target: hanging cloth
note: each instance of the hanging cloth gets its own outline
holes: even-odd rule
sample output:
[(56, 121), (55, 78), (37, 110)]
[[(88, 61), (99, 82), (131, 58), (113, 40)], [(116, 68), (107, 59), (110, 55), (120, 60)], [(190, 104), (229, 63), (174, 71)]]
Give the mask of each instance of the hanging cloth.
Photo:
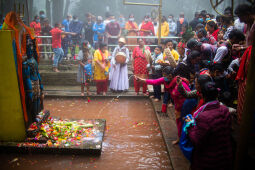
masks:
[[(20, 91), (22, 106), (23, 109), (24, 119), (26, 123), (28, 122), (28, 118), (27, 113), (25, 99), (25, 94), (23, 81), (22, 68), (22, 57), (26, 52), (26, 34), (29, 34), (31, 37), (31, 39), (34, 39), (34, 37), (32, 34), (31, 29), (24, 24), (19, 17), (15, 12), (9, 12), (6, 16), (4, 22), (8, 27), (3, 29), (10, 29), (14, 31), (15, 40), (16, 44), (17, 61), (18, 71), (17, 69), (18, 75), (19, 87)], [(24, 27), (27, 33), (24, 33), (22, 36), (22, 40), (20, 40), (20, 31), (18, 28), (19, 26)], [(37, 48), (37, 52), (38, 54), (38, 50)], [(21, 41), (21, 46), (20, 44)]]

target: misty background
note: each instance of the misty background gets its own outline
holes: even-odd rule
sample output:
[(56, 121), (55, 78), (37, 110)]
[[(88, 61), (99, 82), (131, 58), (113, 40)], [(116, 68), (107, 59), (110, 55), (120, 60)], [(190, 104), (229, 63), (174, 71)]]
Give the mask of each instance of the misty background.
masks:
[[(127, 5), (123, 5), (123, 0), (27, 0), (28, 4), (28, 11), (26, 8), (26, 0), (0, 0), (0, 13), (2, 17), (6, 15), (6, 13), (13, 9), (13, 3), (19, 4), (18, 3), (24, 4), (25, 8), (25, 20), (27, 20), (27, 13), (29, 13), (29, 21), (31, 21), (37, 13), (37, 16), (41, 10), (45, 11), (47, 16), (52, 24), (56, 22), (61, 21), (65, 18), (67, 14), (78, 15), (81, 21), (85, 20), (85, 13), (89, 12), (96, 16), (102, 15), (105, 19), (105, 14), (109, 9), (109, 12), (117, 17), (121, 14), (126, 18), (132, 13), (134, 14), (137, 22), (140, 22), (145, 15), (146, 14), (151, 14), (154, 10), (157, 14), (158, 10), (158, 7), (143, 6)], [(184, 12), (186, 18), (190, 21), (194, 18), (194, 14), (196, 11), (207, 10), (207, 12), (214, 14), (216, 17), (217, 13), (213, 9), (210, 4), (210, 0), (163, 0), (162, 14), (166, 16), (173, 14), (176, 20), (178, 17), (180, 12)], [(225, 0), (217, 9), (221, 12), (227, 7), (231, 5), (231, 0)], [(159, 3), (159, 0), (125, 0), (131, 2)], [(245, 0), (234, 0), (235, 6), (245, 2)], [(22, 11), (22, 5), (21, 8)]]

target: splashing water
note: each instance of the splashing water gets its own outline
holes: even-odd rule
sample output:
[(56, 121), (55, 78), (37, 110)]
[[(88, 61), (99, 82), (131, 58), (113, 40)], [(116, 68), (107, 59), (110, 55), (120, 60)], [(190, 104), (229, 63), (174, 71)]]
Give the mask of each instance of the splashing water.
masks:
[[(114, 97), (101, 108), (98, 113), (98, 116), (101, 115), (101, 114), (105, 108), (109, 106), (114, 100), (118, 100), (122, 95), (123, 97), (124, 92), (122, 92), (119, 94), (115, 97)], [(130, 77), (129, 76), (128, 81), (132, 78), (131, 77), (134, 77), (134, 75), (130, 75)]]

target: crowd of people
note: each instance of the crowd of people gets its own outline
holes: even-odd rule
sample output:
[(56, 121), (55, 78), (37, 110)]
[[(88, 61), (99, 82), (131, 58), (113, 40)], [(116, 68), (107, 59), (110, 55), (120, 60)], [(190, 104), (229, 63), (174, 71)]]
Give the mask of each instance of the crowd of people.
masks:
[[(81, 95), (84, 96), (84, 90), (86, 86), (88, 95), (90, 95), (89, 87), (92, 81), (96, 81), (97, 93), (106, 95), (108, 83), (110, 79), (110, 89), (115, 92), (129, 90), (128, 64), (131, 60), (131, 66), (134, 76), (134, 85), (136, 94), (139, 95), (141, 85), (143, 95), (149, 96), (147, 84), (153, 85), (153, 101), (158, 102), (163, 98), (161, 113), (166, 114), (168, 108), (174, 105), (177, 128), (179, 138), (172, 143), (177, 144), (182, 134), (183, 124), (187, 130), (188, 136), (194, 147), (191, 162), (192, 169), (231, 169), (233, 161), (233, 152), (231, 136), (231, 118), (228, 107), (237, 108), (238, 119), (240, 123), (242, 116), (248, 69), (255, 29), (255, 11), (251, 5), (242, 4), (236, 7), (234, 14), (239, 17), (234, 20), (231, 7), (226, 8), (223, 16), (215, 16), (204, 11), (196, 12), (193, 20), (189, 23), (182, 12), (176, 22), (173, 15), (163, 16), (161, 24), (161, 36), (180, 36), (179, 40), (166, 39), (162, 40), (160, 45), (153, 47), (147, 45), (156, 45), (157, 40), (142, 38), (130, 38), (126, 40), (124, 36), (149, 36), (158, 34), (158, 20), (146, 15), (139, 26), (135, 21), (135, 16), (130, 14), (126, 23), (122, 14), (117, 21), (113, 15), (107, 15), (104, 21), (101, 15), (96, 17), (90, 13), (86, 14), (86, 22), (80, 21), (77, 16), (69, 16), (61, 23), (56, 23), (55, 28), (51, 29), (44, 15), (36, 16), (34, 21), (30, 24), (35, 30), (35, 34), (52, 35), (52, 47), (55, 55), (53, 65), (54, 71), (58, 72), (58, 64), (62, 58), (67, 56), (68, 48), (71, 47), (71, 53), (74, 57), (77, 44), (80, 48), (77, 58), (79, 65), (77, 79), (81, 84)], [(40, 28), (40, 18), (44, 18), (44, 27)], [(165, 90), (160, 89), (163, 83)]]
[[(136, 76), (136, 80), (140, 83), (149, 84), (153, 85), (155, 102), (161, 100), (161, 85), (164, 84), (164, 93), (161, 113), (166, 113), (169, 102), (174, 104), (175, 115), (178, 134), (178, 138), (173, 144), (180, 142), (180, 146), (186, 156), (190, 150), (185, 150), (184, 141), (189, 140), (193, 147), (190, 158), (191, 162), (191, 169), (233, 169), (234, 151), (231, 133), (232, 116), (229, 111), (233, 108), (237, 108), (237, 117), (239, 124), (242, 120), (243, 107), (245, 95), (249, 61), (251, 57), (251, 50), (254, 39), (255, 25), (255, 11), (253, 7), (248, 5), (238, 5), (234, 11), (235, 15), (238, 17), (234, 22), (231, 8), (226, 8), (224, 12), (224, 16), (219, 16), (215, 19), (210, 19), (208, 14), (202, 14), (206, 11), (194, 14), (196, 18), (186, 25), (182, 25), (182, 40), (178, 43), (177, 48), (179, 55), (179, 59), (176, 59), (171, 51), (173, 44), (170, 39), (155, 48), (149, 68), (152, 68), (152, 78), (144, 78), (139, 75)], [(189, 33), (189, 30), (194, 30)]]

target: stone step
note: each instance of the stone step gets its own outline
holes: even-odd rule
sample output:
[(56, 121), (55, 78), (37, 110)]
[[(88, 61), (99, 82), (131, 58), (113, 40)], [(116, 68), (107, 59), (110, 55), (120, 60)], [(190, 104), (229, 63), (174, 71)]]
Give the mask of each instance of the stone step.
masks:
[[(57, 95), (68, 96), (70, 95), (75, 96), (80, 96), (81, 92), (81, 88), (79, 84), (79, 86), (51, 86), (49, 85), (44, 87), (44, 94), (47, 96)], [(134, 87), (129, 87), (128, 91), (126, 92), (121, 92), (115, 93), (117, 92), (113, 92), (109, 89), (108, 88), (107, 96), (136, 96)], [(90, 91), (92, 96), (95, 96), (96, 94), (96, 87), (94, 86), (90, 86)], [(151, 94), (153, 92), (153, 88), (152, 85), (148, 85), (148, 90)], [(85, 95), (87, 96), (86, 89), (85, 91)], [(139, 96), (143, 96), (142, 93), (140, 93), (141, 95)]]
[[(50, 91), (48, 92), (52, 91), (50, 92), (57, 91), (61, 91), (76, 92), (80, 92), (81, 88), (81, 86), (80, 85), (74, 86), (54, 86), (48, 85), (44, 87), (44, 91)], [(153, 86), (151, 85), (149, 85), (147, 86), (149, 91), (152, 92), (153, 92)], [(90, 91), (95, 92), (96, 90), (96, 86), (91, 86)], [(135, 91), (134, 87), (130, 87), (128, 91), (133, 91), (131, 92)], [(163, 84), (162, 87), (163, 89)]]
[[(68, 86), (77, 85), (81, 84), (77, 82), (77, 71), (70, 71), (59, 70), (62, 72), (57, 73), (52, 71), (48, 71), (42, 70), (40, 73), (42, 80), (43, 85), (61, 86)], [(132, 85), (133, 87), (133, 78), (130, 76), (133, 75), (131, 71), (129, 71), (129, 73), (128, 77), (131, 77), (129, 81), (131, 87)], [(92, 85), (95, 85), (94, 81), (93, 80)]]
[[(78, 65), (78, 61), (76, 60), (62, 60), (61, 64), (64, 65)], [(48, 59), (41, 59), (39, 63), (39, 67), (41, 65), (52, 65), (53, 61)], [(131, 62), (129, 61), (128, 65), (131, 65)]]
[[(60, 74), (66, 74), (68, 76), (69, 76), (68, 74), (73, 74), (73, 73), (77, 74), (78, 70), (78, 67), (74, 68), (76, 67), (61, 66), (58, 68), (60, 72), (58, 73), (54, 72), (52, 69), (52, 67), (48, 66), (43, 66), (44, 68), (48, 68), (46, 69), (40, 69), (39, 67), (39, 73), (42, 74), (48, 74), (46, 73), (51, 74), (57, 75)], [(130, 70), (132, 69), (128, 69), (128, 74), (131, 75), (134, 73)]]
[[(58, 66), (58, 69), (66, 72), (71, 71), (76, 71), (77, 73), (78, 68), (78, 64), (69, 64), (65, 65), (61, 64)], [(52, 71), (52, 65), (39, 65), (39, 69), (41, 73), (42, 72)], [(131, 70), (131, 65), (128, 65), (128, 70)]]
[[(41, 75), (42, 79), (42, 83), (45, 85), (51, 85), (55, 86), (60, 85), (66, 86), (67, 85), (71, 86), (74, 85), (79, 85), (78, 81), (77, 83), (78, 62), (79, 61), (69, 60), (63, 60), (63, 61), (59, 66), (59, 68), (60, 72), (58, 73), (52, 71), (52, 60), (48, 60), (42, 59), (40, 62), (39, 67), (39, 71)], [(128, 75), (129, 77), (134, 74), (133, 73), (131, 70), (131, 62), (129, 62), (128, 67)], [(133, 78), (131, 78), (130, 81), (130, 85), (133, 86)], [(91, 85), (95, 85), (94, 81)]]
[[(40, 65), (52, 65), (53, 61), (54, 60), (46, 59), (40, 59), (39, 64)], [(78, 61), (74, 60), (65, 60), (63, 59), (61, 63), (64, 65), (74, 64), (78, 64)]]
[(64, 85), (62, 86), (71, 85), (79, 85), (79, 84), (76, 80), (77, 75), (76, 72), (65, 72), (63, 71), (58, 73), (54, 72), (45, 71), (40, 71), (40, 73), (43, 85)]
[[(63, 65), (62, 63), (61, 66), (60, 64), (58, 68), (59, 70), (68, 71), (73, 71), (78, 70), (78, 64), (73, 65), (75, 64)], [(39, 65), (39, 68), (40, 72), (51, 71), (52, 69), (52, 65)]]

